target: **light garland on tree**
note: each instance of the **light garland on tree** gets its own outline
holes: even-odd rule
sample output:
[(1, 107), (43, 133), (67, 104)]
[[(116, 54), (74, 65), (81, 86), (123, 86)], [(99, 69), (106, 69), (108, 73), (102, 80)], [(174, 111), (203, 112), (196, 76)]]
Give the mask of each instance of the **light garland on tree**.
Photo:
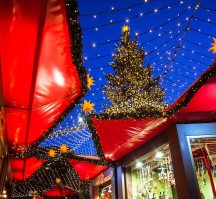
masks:
[(159, 83), (160, 77), (152, 78), (152, 68), (149, 64), (148, 67), (143, 67), (143, 61), (145, 54), (143, 49), (138, 49), (138, 41), (130, 39), (129, 35), (130, 31), (128, 26), (123, 26), (122, 30), (121, 41), (117, 46), (116, 49), (119, 53), (113, 54), (114, 62), (110, 63), (114, 70), (115, 75), (111, 74), (106, 74), (108, 81), (109, 86), (104, 86), (107, 98), (111, 101), (112, 105), (107, 107), (105, 111), (108, 115), (125, 114), (139, 114), (139, 112), (144, 111), (150, 112), (153, 111), (159, 111), (163, 110), (169, 106), (163, 101), (163, 97), (165, 96), (165, 92), (160, 88)]

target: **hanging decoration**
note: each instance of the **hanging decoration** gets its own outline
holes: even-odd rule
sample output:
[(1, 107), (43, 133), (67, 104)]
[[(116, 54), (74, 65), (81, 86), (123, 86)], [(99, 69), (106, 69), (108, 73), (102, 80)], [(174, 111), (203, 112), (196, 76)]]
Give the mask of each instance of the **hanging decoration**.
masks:
[(107, 106), (105, 112), (110, 115), (123, 114), (138, 114), (144, 110), (148, 112), (163, 110), (169, 106), (163, 100), (165, 93), (159, 84), (160, 77), (153, 78), (152, 75), (153, 70), (151, 66), (143, 67), (143, 61), (145, 54), (143, 49), (138, 49), (138, 40), (131, 40), (129, 36), (129, 26), (123, 26), (122, 31), (121, 38), (121, 42), (117, 45), (116, 49), (118, 53), (113, 54), (114, 62), (110, 63), (110, 64), (114, 70), (114, 75), (109, 73), (105, 75), (107, 76), (109, 86), (104, 86), (105, 90), (105, 93), (112, 104), (111, 106)]
[(61, 153), (66, 153), (68, 149), (67, 145), (64, 144), (60, 146), (60, 149)]
[(91, 77), (89, 76), (91, 75), (87, 74), (87, 87), (89, 90), (91, 86), (94, 85), (94, 79)]
[(214, 43), (212, 43), (212, 47), (208, 49), (211, 50), (212, 52), (212, 53), (216, 54), (216, 38), (213, 37)]
[(48, 153), (50, 157), (55, 157), (56, 153), (55, 150), (51, 149), (51, 151), (50, 149)]
[(61, 179), (60, 178), (56, 178), (56, 183), (59, 184), (61, 183)]
[(94, 103), (90, 103), (90, 101), (84, 100), (84, 103), (80, 106), (82, 106), (82, 110), (86, 113), (91, 113), (94, 109)]

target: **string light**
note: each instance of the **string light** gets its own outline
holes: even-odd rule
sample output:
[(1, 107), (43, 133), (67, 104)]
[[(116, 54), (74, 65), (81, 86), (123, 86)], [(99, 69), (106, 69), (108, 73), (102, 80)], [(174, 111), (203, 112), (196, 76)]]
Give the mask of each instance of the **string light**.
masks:
[[(119, 20), (118, 20), (111, 22), (113, 23), (106, 23), (97, 25), (97, 27), (104, 27), (115, 24), (120, 23), (126, 21), (123, 19)], [(165, 10), (166, 9), (168, 9), (168, 6), (163, 6), (165, 7), (160, 7), (162, 8), (155, 9), (152, 11), (145, 12), (145, 16), (150, 15), (150, 14)], [(141, 14), (130, 17), (130, 21), (133, 20), (137, 19), (141, 16), (139, 15)], [(88, 28), (83, 28), (83, 31), (88, 31), (96, 28), (94, 27), (86, 27)], [(177, 1), (175, 2), (169, 6), (173, 7), (179, 5), (179, 1)]]

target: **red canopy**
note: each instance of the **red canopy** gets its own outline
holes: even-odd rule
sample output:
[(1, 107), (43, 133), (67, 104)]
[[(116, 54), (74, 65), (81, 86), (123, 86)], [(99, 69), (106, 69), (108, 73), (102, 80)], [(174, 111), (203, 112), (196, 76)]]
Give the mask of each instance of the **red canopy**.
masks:
[[(195, 94), (187, 105), (188, 106), (183, 107), (177, 112), (173, 115), (167, 118), (151, 118), (129, 119), (108, 119), (110, 118), (101, 119), (99, 115), (92, 117), (90, 123), (92, 123), (96, 132), (99, 137), (100, 142), (106, 159), (110, 161), (114, 161), (119, 159), (130, 152), (146, 142), (153, 137), (162, 132), (171, 125), (175, 123), (207, 122), (215, 121), (216, 117), (216, 95), (214, 91), (216, 87), (216, 75), (212, 76), (207, 82), (205, 81), (206, 75), (212, 75), (216, 68), (216, 61), (211, 68), (205, 73), (166, 111), (168, 111), (173, 108), (177, 107), (180, 103), (185, 101), (189, 98), (191, 98), (191, 93), (195, 92)], [(205, 82), (206, 83), (201, 87), (201, 82)], [(110, 134), (115, 135), (110, 137)], [(197, 88), (199, 90), (196, 92)]]
[(0, 15), (2, 27), (1, 36), (1, 65), (3, 81), (3, 91), (6, 110), (7, 122), (7, 132), (9, 147), (17, 151), (23, 151), (39, 139), (42, 134), (57, 120), (65, 109), (78, 97), (82, 94), (80, 79), (70, 53), (70, 44), (68, 27), (66, 21), (64, 0), (54, 1), (56, 2), (43, 0), (36, 1), (32, 0), (26, 2), (17, 0), (15, 4), (13, 1), (5, 1), (1, 3), (1, 8)]

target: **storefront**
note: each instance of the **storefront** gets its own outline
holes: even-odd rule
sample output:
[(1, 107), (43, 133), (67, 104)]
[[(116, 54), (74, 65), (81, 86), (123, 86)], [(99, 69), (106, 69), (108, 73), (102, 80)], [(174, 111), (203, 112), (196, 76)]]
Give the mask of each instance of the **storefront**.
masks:
[(110, 199), (114, 198), (115, 190), (115, 186), (114, 169), (112, 168), (110, 168), (108, 169), (100, 174), (101, 175), (96, 176), (92, 181), (91, 186), (91, 198), (94, 199)]
[[(215, 188), (216, 178), (216, 123), (199, 123), (195, 124), (178, 124), (172, 126), (137, 149), (127, 155), (118, 162), (118, 166), (115, 171), (115, 178), (110, 189), (112, 189), (112, 198), (117, 199), (184, 199), (189, 199), (193, 198), (200, 199), (204, 198), (207, 199), (215, 198), (216, 196)], [(103, 194), (94, 198), (104, 198)]]
[(149, 198), (153, 199), (160, 198), (171, 198), (176, 199), (177, 197), (173, 168), (170, 151), (168, 143), (167, 143), (147, 154), (133, 162), (126, 169), (129, 174), (126, 179), (127, 185), (131, 186), (127, 186), (127, 190), (133, 189), (127, 193), (128, 197), (134, 199)]

